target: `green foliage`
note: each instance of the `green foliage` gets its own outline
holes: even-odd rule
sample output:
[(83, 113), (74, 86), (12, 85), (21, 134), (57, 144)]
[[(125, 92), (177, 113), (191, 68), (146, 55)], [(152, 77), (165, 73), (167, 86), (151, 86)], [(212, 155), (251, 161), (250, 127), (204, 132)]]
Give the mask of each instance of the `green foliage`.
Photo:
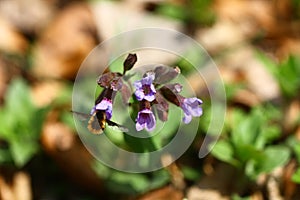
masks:
[(298, 168), (296, 172), (293, 174), (292, 179), (293, 182), (300, 184), (300, 168)]
[(169, 3), (163, 3), (162, 5), (161, 3), (156, 11), (160, 14), (176, 19), (183, 21), (189, 20), (188, 19), (188, 15), (185, 9), (186, 8), (182, 6)]
[(157, 13), (166, 16), (182, 21), (189, 24), (210, 25), (215, 21), (215, 16), (211, 8), (212, 0), (189, 0), (191, 1), (187, 1), (184, 5), (178, 5), (173, 3), (165, 2), (159, 4), (157, 9), (156, 10)]
[[(297, 162), (300, 163), (300, 142), (294, 137), (290, 137), (292, 138), (289, 138), (288, 142), (289, 144), (292, 148), (296, 158)], [(298, 168), (295, 173), (294, 173), (292, 177), (292, 181), (294, 181), (294, 182), (299, 184), (300, 182), (300, 169), (298, 166)]]
[(278, 64), (260, 52), (259, 56), (261, 60), (265, 65), (266, 67), (274, 77), (277, 81), (279, 85), (283, 95), (284, 95), (289, 98), (293, 98), (299, 94), (300, 84), (300, 58), (293, 56), (291, 56), (286, 60), (281, 63)]
[(9, 87), (5, 97), (5, 105), (0, 110), (0, 139), (1, 143), (0, 148), (0, 164), (9, 163), (14, 163), (18, 167), (24, 166), (39, 149), (39, 137), (42, 126), (43, 121), (48, 108), (36, 108), (31, 101), (29, 88), (24, 81), (20, 79), (15, 79)]
[(272, 171), (274, 168), (285, 165), (288, 161), (290, 156), (290, 148), (280, 145), (273, 145), (272, 142), (279, 138), (281, 133), (280, 128), (275, 122), (280, 119), (280, 112), (273, 107), (267, 106), (265, 107), (261, 107), (253, 108), (249, 114), (246, 113), (240, 110), (234, 110), (230, 118), (228, 119), (227, 124), (229, 133), (223, 139), (219, 140), (212, 150), (212, 154), (217, 158), (234, 166), (244, 169), (245, 174), (250, 178), (255, 179), (260, 174)]
[(186, 179), (192, 181), (198, 181), (201, 176), (201, 174), (199, 170), (188, 166), (183, 166), (182, 165), (181, 170), (185, 178)]
[(143, 174), (128, 173), (115, 170), (107, 167), (99, 162), (95, 161), (93, 164), (93, 168), (98, 175), (103, 178), (106, 182), (106, 186), (113, 191), (120, 193), (131, 194), (136, 194), (145, 192), (153, 189), (158, 188), (164, 185), (168, 182), (170, 178), (168, 172), (164, 170), (160, 170), (152, 173), (150, 178), (150, 174), (143, 173)]

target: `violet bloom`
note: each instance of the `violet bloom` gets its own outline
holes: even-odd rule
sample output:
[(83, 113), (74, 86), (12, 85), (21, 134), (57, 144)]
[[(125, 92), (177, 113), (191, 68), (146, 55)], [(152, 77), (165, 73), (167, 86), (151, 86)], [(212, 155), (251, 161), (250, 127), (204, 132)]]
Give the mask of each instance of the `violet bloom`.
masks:
[(136, 89), (135, 94), (136, 97), (138, 101), (142, 101), (144, 99), (150, 102), (152, 102), (155, 98), (156, 91), (154, 85), (153, 86), (153, 81), (155, 77), (154, 74), (147, 74), (145, 77), (138, 81), (134, 82), (134, 85)]
[(136, 130), (138, 131), (142, 131), (140, 130), (146, 129), (148, 131), (153, 131), (156, 125), (156, 121), (155, 117), (153, 113), (150, 109), (144, 109), (140, 111), (139, 110), (136, 122)]
[(112, 115), (112, 102), (111, 100), (107, 98), (103, 98), (100, 103), (99, 103), (93, 107), (90, 113), (91, 115), (97, 110), (101, 110), (105, 111), (106, 115), (106, 117), (109, 121), (111, 119)]
[(184, 113), (183, 122), (186, 124), (190, 123), (190, 122), (192, 119), (192, 117), (197, 117), (201, 116), (203, 112), (201, 107), (198, 106), (202, 104), (202, 101), (199, 99), (195, 97), (193, 98), (184, 98), (181, 102), (180, 107), (183, 109)]

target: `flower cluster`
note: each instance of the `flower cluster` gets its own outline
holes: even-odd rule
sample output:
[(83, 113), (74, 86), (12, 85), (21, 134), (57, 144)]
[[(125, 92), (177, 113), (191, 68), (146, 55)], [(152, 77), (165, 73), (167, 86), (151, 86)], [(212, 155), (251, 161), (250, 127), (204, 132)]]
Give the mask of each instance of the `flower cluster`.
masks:
[(172, 68), (165, 66), (157, 66), (154, 70), (146, 72), (141, 79), (133, 82), (134, 90), (132, 93), (129, 87), (124, 82), (124, 80), (129, 78), (125, 76), (126, 72), (130, 70), (136, 62), (137, 58), (136, 54), (130, 54), (124, 62), (123, 74), (116, 72), (107, 72), (100, 76), (97, 82), (99, 86), (104, 88), (102, 92), (96, 100), (95, 105), (92, 109), (90, 114), (92, 115), (96, 112), (105, 112), (106, 119), (110, 120), (113, 113), (113, 102), (116, 92), (120, 91), (124, 101), (127, 105), (130, 98), (132, 95), (134, 102), (130, 105), (134, 104), (138, 107), (138, 111), (135, 122), (136, 122), (136, 130), (140, 131), (144, 129), (148, 131), (153, 131), (156, 126), (156, 118), (154, 110), (161, 121), (167, 121), (169, 108), (169, 103), (174, 104), (182, 109), (184, 114), (183, 122), (187, 124), (191, 122), (192, 118), (201, 116), (203, 111), (201, 107), (202, 101), (196, 97), (188, 98), (183, 97), (180, 93), (182, 90), (182, 86), (178, 83), (174, 83), (170, 84), (169, 82), (179, 75), (180, 71), (178, 67)]
[(140, 109), (136, 122), (136, 127), (137, 131), (144, 129), (148, 131), (152, 131), (155, 127), (156, 123), (154, 114), (151, 109), (151, 105), (157, 105), (156, 108), (158, 112), (159, 117), (162, 121), (166, 121), (168, 116), (168, 110), (169, 106), (167, 101), (171, 102), (177, 106), (181, 107), (184, 113), (183, 122), (187, 124), (191, 122), (192, 117), (198, 117), (202, 115), (202, 108), (199, 106), (202, 104), (201, 100), (195, 97), (191, 98), (186, 98), (178, 94), (182, 91), (182, 87), (179, 83), (171, 84), (160, 84), (162, 81), (165, 82), (169, 81), (175, 77), (177, 77), (173, 75), (178, 75), (180, 71), (177, 69), (167, 68), (163, 69), (163, 66), (159, 66), (152, 72), (147, 72), (141, 80), (135, 82), (134, 85), (136, 89), (135, 93), (134, 93), (137, 100), (140, 101)]

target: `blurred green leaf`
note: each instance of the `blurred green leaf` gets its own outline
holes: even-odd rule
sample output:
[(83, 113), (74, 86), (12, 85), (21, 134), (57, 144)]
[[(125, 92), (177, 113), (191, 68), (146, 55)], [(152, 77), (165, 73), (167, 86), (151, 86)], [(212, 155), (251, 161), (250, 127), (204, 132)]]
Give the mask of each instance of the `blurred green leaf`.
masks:
[[(293, 149), (295, 153), (295, 155), (297, 159), (298, 162), (300, 162), (300, 144), (298, 141), (295, 145), (294, 143)], [(293, 140), (293, 141), (297, 141), (294, 137)]]
[(297, 170), (292, 176), (291, 180), (296, 183), (299, 184), (300, 184), (300, 168), (297, 169)]
[(266, 67), (274, 77), (277, 80), (282, 92), (285, 96), (290, 98), (293, 97), (297, 96), (300, 88), (300, 58), (293, 56), (288, 57), (288, 59), (278, 64), (277, 64), (265, 55), (262, 53), (258, 53), (258, 56), (263, 63), (264, 63)]
[(147, 189), (148, 191), (151, 190), (155, 189), (167, 184), (170, 180), (170, 176), (168, 172), (166, 170), (163, 169), (153, 172), (153, 176), (152, 177), (149, 181), (150, 181), (149, 186)]
[(258, 133), (259, 123), (259, 119), (251, 113), (250, 115), (247, 115), (239, 110), (235, 110), (232, 114), (232, 119), (233, 117), (232, 124), (232, 131), (231, 136), (232, 134), (232, 140), (234, 144), (253, 144)]
[(145, 192), (162, 186), (169, 182), (170, 178), (169, 173), (165, 170), (159, 170), (154, 172), (150, 174), (135, 174), (117, 171), (117, 170), (109, 168), (98, 161), (92, 163), (92, 167), (98, 175), (104, 179), (108, 188), (119, 193), (131, 194), (135, 194)]
[[(286, 147), (271, 145), (274, 140), (279, 138), (281, 134), (280, 126), (276, 123), (281, 117), (279, 110), (269, 105), (254, 107), (247, 113), (238, 109), (232, 111), (231, 116), (226, 122), (226, 125), (229, 132), (223, 139), (219, 141), (211, 153), (217, 158), (235, 166), (242, 166), (246, 175), (250, 178), (254, 179), (261, 173), (269, 172), (275, 168), (284, 165), (289, 160), (290, 154), (290, 149)], [(235, 164), (239, 162), (239, 165)]]
[(170, 17), (178, 20), (185, 21), (189, 18), (188, 17), (185, 7), (178, 5), (167, 3), (162, 3), (164, 4), (160, 4), (159, 6), (156, 10), (157, 13), (162, 15)]
[(200, 176), (201, 178), (201, 173), (199, 168), (198, 170), (188, 166), (182, 166), (181, 169), (183, 174), (185, 178), (185, 179), (193, 181), (195, 181), (199, 180)]
[(266, 148), (264, 152), (265, 158), (262, 163), (261, 161), (258, 166), (258, 172), (269, 172), (278, 167), (282, 166), (286, 164), (290, 158), (290, 152), (289, 148), (282, 146), (276, 145), (278, 146), (270, 146)]
[(42, 126), (44, 118), (49, 108), (36, 108), (33, 104), (31, 100), (30, 91), (28, 85), (24, 81), (20, 79), (15, 79), (9, 87), (5, 97), (5, 103), (4, 107), (0, 111), (0, 139), (4, 140), (7, 144), (6, 151), (6, 159), (0, 160), (3, 162), (9, 162), (13, 161), (17, 167), (21, 167), (27, 163), (35, 153), (37, 153), (39, 149), (39, 136)]
[(149, 182), (145, 176), (141, 174), (129, 174), (127, 173), (114, 171), (111, 175), (107, 181), (107, 187), (115, 191), (124, 193), (131, 194), (140, 193), (146, 191), (149, 186)]
[(228, 142), (224, 140), (220, 140), (213, 146), (211, 154), (220, 160), (231, 164), (235, 166), (237, 166), (239, 165), (238, 161), (234, 159), (234, 151), (232, 146)]
[(245, 164), (246, 163), (249, 161), (254, 160), (252, 161), (258, 162), (262, 161), (264, 158), (263, 152), (255, 148), (254, 145), (246, 144), (248, 145), (242, 144), (240, 144), (236, 146), (236, 150), (235, 154), (238, 160)]

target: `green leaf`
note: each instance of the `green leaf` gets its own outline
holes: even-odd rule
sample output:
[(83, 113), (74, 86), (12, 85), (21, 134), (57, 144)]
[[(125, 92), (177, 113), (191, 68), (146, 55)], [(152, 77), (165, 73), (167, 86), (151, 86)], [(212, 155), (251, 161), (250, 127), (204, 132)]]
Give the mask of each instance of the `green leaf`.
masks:
[(94, 160), (91, 165), (92, 165), (92, 168), (96, 173), (99, 177), (106, 179), (111, 175), (112, 170), (105, 165), (100, 162), (101, 161), (95, 160)]
[(297, 170), (292, 176), (291, 180), (296, 183), (299, 184), (300, 184), (300, 168), (297, 169)]
[[(13, 160), (17, 167), (21, 167), (25, 165), (33, 155), (34, 154), (38, 151), (39, 147), (37, 143), (24, 140), (20, 141), (14, 140), (10, 142), (10, 149), (12, 156)], [(27, 144), (24, 144), (25, 143)]]
[(289, 148), (282, 146), (276, 145), (278, 146), (271, 146), (266, 148), (264, 152), (265, 157), (264, 161), (259, 163), (257, 170), (258, 173), (265, 172), (269, 172), (278, 167), (285, 165), (289, 160), (290, 156), (290, 152)]
[(185, 178), (185, 179), (193, 181), (195, 181), (199, 180), (200, 176), (201, 178), (201, 174), (200, 170), (197, 170), (188, 166), (185, 166), (181, 167), (182, 172)]
[(270, 72), (277, 80), (280, 86), (282, 92), (285, 96), (289, 97), (293, 97), (297, 95), (300, 87), (300, 58), (293, 56), (291, 56), (286, 60), (279, 64), (277, 64), (270, 59), (266, 57), (263, 53), (258, 54), (258, 55), (261, 60), (265, 65), (266, 67)]
[[(263, 139), (263, 144), (259, 145), (256, 146), (262, 147), (266, 145), (264, 144), (271, 142), (280, 137), (281, 133), (280, 127), (277, 125), (270, 125), (268, 126), (266, 125), (262, 127), (261, 130), (259, 137)], [(259, 142), (260, 141), (255, 142), (258, 144)]]
[(11, 160), (11, 155), (9, 149), (0, 148), (0, 164), (5, 163), (9, 163), (13, 160)]
[[(299, 142), (296, 144), (294, 144), (293, 149), (296, 155), (297, 161), (300, 162), (300, 143)], [(293, 139), (294, 143), (296, 140), (297, 139), (293, 138), (294, 140)]]
[(5, 97), (5, 103), (4, 107), (0, 111), (0, 136), (7, 144), (7, 151), (10, 153), (5, 156), (6, 161), (2, 160), (2, 162), (12, 162), (18, 167), (24, 166), (39, 149), (39, 137), (44, 119), (45, 116), (49, 109), (49, 107), (42, 108), (38, 108), (34, 107), (31, 99), (30, 92), (29, 88), (25, 81), (18, 79), (13, 80), (9, 87)]
[(145, 176), (141, 174), (131, 174), (123, 172), (120, 172), (114, 171), (107, 182), (107, 186), (111, 189), (115, 191), (116, 191), (129, 194), (140, 193), (146, 191), (149, 186), (149, 182)]
[(255, 146), (250, 144), (238, 144), (240, 145), (236, 145), (236, 150), (235, 155), (236, 153), (236, 158), (243, 163), (247, 163), (248, 161), (253, 160), (257, 162), (260, 162), (264, 157), (263, 152), (255, 148)]
[(29, 88), (28, 87), (24, 81), (20, 79), (15, 79), (11, 84), (9, 88), (5, 97), (5, 104), (6, 108), (9, 113), (8, 114), (14, 117), (18, 117), (21, 121), (25, 121), (24, 122), (28, 120), (28, 115), (32, 115), (34, 108), (33, 104), (31, 100)]
[(212, 151), (212, 155), (220, 160), (231, 164), (235, 166), (239, 165), (238, 164), (238, 163), (234, 158), (234, 151), (232, 146), (231, 145), (231, 144), (224, 140), (220, 140), (213, 146)]
[(119, 193), (135, 194), (158, 188), (164, 185), (169, 182), (170, 178), (169, 173), (165, 170), (160, 170), (156, 171), (151, 174), (152, 177), (150, 178), (144, 174), (133, 174), (117, 171), (108, 167), (104, 165), (100, 162), (99, 161), (95, 161), (92, 163), (92, 167), (98, 175), (107, 181), (107, 186), (113, 190), (118, 192)]
[(183, 21), (187, 19), (187, 13), (184, 7), (177, 5), (168, 3), (164, 3), (164, 4), (159, 5), (157, 9), (156, 10), (157, 13), (163, 15), (176, 19), (181, 20)]
[(254, 144), (259, 131), (260, 119), (256, 114), (251, 113), (251, 115), (247, 116), (243, 114), (242, 115), (238, 112), (234, 112), (236, 113), (233, 113), (235, 118), (234, 118), (232, 130), (232, 137), (234, 144)]
[(167, 184), (170, 180), (170, 176), (168, 172), (166, 170), (162, 169), (163, 170), (159, 170), (153, 173), (153, 177), (150, 181), (149, 183), (149, 187), (147, 189), (148, 191), (151, 190), (155, 189)]

